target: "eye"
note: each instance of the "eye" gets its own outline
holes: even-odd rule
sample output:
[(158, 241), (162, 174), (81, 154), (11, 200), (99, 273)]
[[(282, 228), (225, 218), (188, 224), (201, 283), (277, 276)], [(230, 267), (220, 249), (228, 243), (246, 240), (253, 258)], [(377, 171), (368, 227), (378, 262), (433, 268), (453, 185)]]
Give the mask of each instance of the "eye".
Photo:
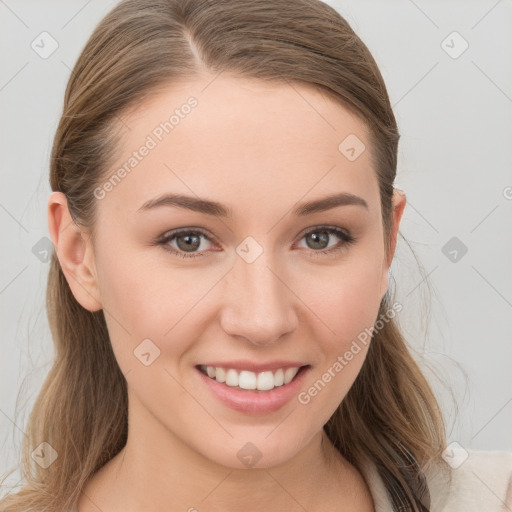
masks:
[[(203, 252), (197, 252), (199, 253), (191, 252), (201, 248), (201, 237), (209, 241), (210, 240), (207, 234), (200, 230), (193, 230), (188, 228), (186, 229), (180, 230), (169, 233), (159, 240), (158, 243), (171, 253), (183, 258), (195, 258), (204, 256), (204, 247), (202, 248)], [(177, 247), (170, 246), (169, 244), (174, 241), (176, 239)]]
[[(344, 249), (351, 244), (355, 243), (356, 239), (348, 232), (336, 227), (322, 226), (308, 231), (302, 235), (301, 240), (305, 239), (308, 246), (316, 250), (311, 251), (312, 255), (317, 256), (334, 253)], [(328, 246), (329, 239), (334, 236), (336, 237), (341, 241), (333, 246)]]
[[(155, 243), (164, 247), (164, 249), (181, 258), (196, 258), (204, 256), (207, 249), (202, 246), (201, 240), (204, 239), (211, 243), (212, 241), (208, 234), (199, 229), (187, 228), (170, 232), (158, 239)], [(324, 226), (320, 226), (303, 233), (299, 240), (305, 239), (314, 256), (319, 256), (336, 252), (345, 248), (349, 245), (354, 243), (356, 239), (346, 231), (336, 227)], [(333, 246), (329, 246), (329, 239), (334, 236), (341, 240)], [(175, 242), (176, 246), (170, 245)]]

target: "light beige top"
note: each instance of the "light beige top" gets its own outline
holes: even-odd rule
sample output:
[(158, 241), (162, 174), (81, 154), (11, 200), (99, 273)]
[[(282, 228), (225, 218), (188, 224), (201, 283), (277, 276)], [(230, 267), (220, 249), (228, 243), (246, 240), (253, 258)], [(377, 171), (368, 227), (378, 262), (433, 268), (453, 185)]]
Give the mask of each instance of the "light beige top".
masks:
[[(494, 451), (481, 451), (469, 450), (467, 459), (459, 465), (454, 463), (447, 473), (432, 471), (426, 474), (431, 500), (430, 512), (512, 512), (512, 452)], [(373, 463), (365, 462), (362, 471), (366, 479), (375, 504), (375, 512), (394, 512), (383, 482), (379, 476)]]
[[(512, 452), (494, 451), (468, 451), (469, 457), (461, 464), (457, 463), (446, 473), (435, 471), (426, 474), (431, 500), (431, 507), (430, 512), (512, 512)], [(362, 471), (371, 492), (375, 506), (375, 512), (393, 512), (392, 503), (372, 461), (364, 461)], [(76, 507), (69, 512), (78, 512)]]

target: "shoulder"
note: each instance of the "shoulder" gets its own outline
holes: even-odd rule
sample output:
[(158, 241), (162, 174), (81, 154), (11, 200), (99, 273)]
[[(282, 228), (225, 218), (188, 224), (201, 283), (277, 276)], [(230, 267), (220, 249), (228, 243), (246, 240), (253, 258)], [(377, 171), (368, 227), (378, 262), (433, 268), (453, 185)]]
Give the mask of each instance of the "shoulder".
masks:
[(449, 476), (447, 480), (442, 480), (433, 475), (432, 482), (429, 486), (433, 505), (432, 512), (504, 512), (512, 509), (512, 452), (496, 451), (461, 450), (454, 456), (453, 452), (446, 455), (445, 459), (449, 466)]

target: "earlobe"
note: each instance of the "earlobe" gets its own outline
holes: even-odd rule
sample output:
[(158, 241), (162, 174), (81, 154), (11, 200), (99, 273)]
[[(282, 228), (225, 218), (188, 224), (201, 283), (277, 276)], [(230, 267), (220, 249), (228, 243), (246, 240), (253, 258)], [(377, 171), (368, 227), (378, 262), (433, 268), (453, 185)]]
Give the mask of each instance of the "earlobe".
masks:
[(92, 312), (102, 309), (94, 264), (94, 256), (90, 240), (82, 230), (76, 225), (70, 214), (66, 196), (61, 192), (51, 192), (48, 203), (48, 228), (60, 265), (72, 292), (76, 300), (86, 309)]

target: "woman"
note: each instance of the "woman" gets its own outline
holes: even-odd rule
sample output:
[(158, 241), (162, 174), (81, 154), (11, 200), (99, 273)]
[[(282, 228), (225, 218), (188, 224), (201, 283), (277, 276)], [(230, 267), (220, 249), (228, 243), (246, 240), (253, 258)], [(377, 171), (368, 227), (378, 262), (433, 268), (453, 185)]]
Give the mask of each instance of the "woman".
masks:
[[(382, 77), (368, 49), (336, 11), (319, 1), (189, 0), (124, 0), (96, 28), (72, 72), (52, 152), (48, 220), (54, 247), (46, 303), (57, 354), (29, 421), (25, 458), (27, 486), (0, 502), (2, 511), (265, 510), (451, 511), (499, 510), (505, 502), (512, 465), (511, 454), (471, 454), (462, 464), (450, 462), (441, 413), (427, 382), (411, 356), (394, 318), (403, 306), (391, 299), (387, 280), (406, 199), (394, 186), (399, 134)], [(492, 492), (482, 494), (471, 479), (483, 475), (492, 479)]]

